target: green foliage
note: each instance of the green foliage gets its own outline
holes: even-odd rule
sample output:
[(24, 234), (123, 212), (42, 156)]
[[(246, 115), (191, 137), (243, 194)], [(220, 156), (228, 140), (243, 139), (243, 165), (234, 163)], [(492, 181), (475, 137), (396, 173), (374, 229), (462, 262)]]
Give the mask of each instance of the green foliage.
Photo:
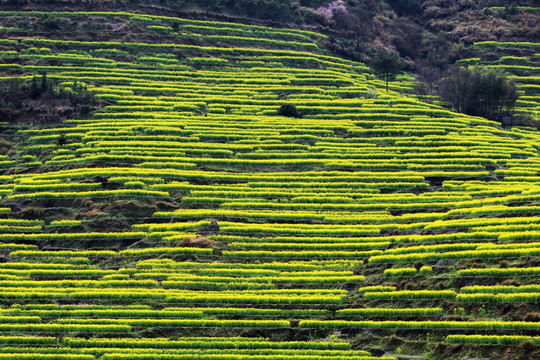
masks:
[(41, 79), (37, 80), (39, 79), (34, 75), (30, 83), (30, 86), (29, 93), (32, 98), (36, 98), (41, 95), (43, 94), (47, 94), (53, 91), (53, 87), (52, 83), (48, 80), (46, 71), (41, 74)]
[(282, 104), (279, 109), (278, 111), (278, 115), (282, 116), (298, 118), (300, 117), (300, 115), (295, 105), (293, 104)]
[(448, 74), (441, 82), (439, 86), (439, 95), (446, 101), (451, 104), (454, 110), (471, 115), (480, 116), (495, 120), (500, 118), (504, 112), (508, 112), (512, 111), (519, 96), (516, 85), (510, 80), (508, 80), (507, 75), (494, 69), (479, 67), (471, 68), (460, 68)]
[(404, 61), (400, 58), (398, 54), (394, 52), (378, 51), (374, 57), (371, 65), (376, 74), (384, 78), (386, 82), (386, 90), (388, 93), (388, 85), (389, 81), (394, 80), (397, 76), (397, 75), (401, 74), (405, 67)]

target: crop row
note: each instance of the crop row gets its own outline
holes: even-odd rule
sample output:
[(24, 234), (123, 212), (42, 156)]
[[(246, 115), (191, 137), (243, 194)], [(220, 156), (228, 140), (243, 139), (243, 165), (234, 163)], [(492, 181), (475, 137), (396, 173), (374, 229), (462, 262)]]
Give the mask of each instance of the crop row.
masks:
[(362, 258), (366, 259), (374, 255), (383, 253), (381, 250), (361, 251), (282, 251), (242, 251), (223, 251), (221, 256), (229, 258), (275, 258), (308, 259), (355, 259)]
[(446, 342), (450, 344), (478, 344), (501, 345), (517, 345), (523, 342), (527, 341), (531, 341), (536, 344), (540, 344), (540, 337), (536, 336), (505, 335), (447, 335)]
[(329, 260), (321, 261), (315, 260), (307, 262), (306, 261), (296, 262), (280, 262), (250, 263), (222, 263), (218, 262), (212, 263), (195, 262), (191, 261), (179, 262), (168, 259), (152, 259), (148, 260), (139, 261), (133, 269), (123, 269), (119, 271), (120, 273), (133, 274), (141, 269), (154, 270), (154, 269), (163, 270), (169, 269), (169, 271), (173, 270), (184, 269), (193, 272), (198, 272), (205, 271), (215, 275), (219, 274), (220, 270), (222, 275), (235, 273), (238, 276), (245, 276), (249, 273), (251, 276), (278, 275), (280, 271), (301, 271), (324, 270), (333, 270), (338, 271), (349, 270), (360, 265), (363, 261), (355, 260)]
[(345, 297), (344, 295), (324, 294), (311, 294), (301, 295), (291, 294), (286, 296), (262, 294), (220, 293), (216, 292), (212, 294), (186, 294), (170, 292), (169, 293), (157, 292), (147, 289), (136, 293), (133, 288), (101, 289), (84, 290), (72, 289), (46, 288), (33, 288), (29, 290), (22, 291), (11, 288), (2, 288), (0, 291), (0, 298), (13, 300), (16, 299), (46, 299), (50, 300), (61, 299), (85, 300), (90, 299), (98, 300), (98, 299), (122, 301), (142, 299), (152, 299), (181, 304), (262, 304), (270, 305), (285, 304), (341, 304)]
[[(307, 355), (292, 355), (288, 356), (284, 355), (278, 355), (274, 356), (270, 355), (201, 355), (197, 354), (189, 355), (180, 355), (144, 354), (120, 354), (114, 353), (112, 354), (105, 354), (100, 358), (104, 360), (126, 360), (130, 359), (137, 360), (214, 360), (293, 360), (324, 360), (329, 358), (325, 356)], [(360, 360), (398, 360), (394, 357), (356, 356), (351, 359)], [(348, 360), (352, 357), (348, 355), (346, 356), (333, 356), (329, 359), (338, 360)]]
[(128, 239), (143, 238), (147, 236), (147, 233), (141, 232), (113, 232), (107, 233), (88, 232), (84, 233), (52, 233), (30, 234), (0, 234), (0, 240), (21, 241), (37, 241), (60, 240), (113, 240)]
[(324, 329), (349, 328), (379, 328), (402, 329), (464, 329), (487, 330), (499, 329), (512, 330), (520, 330), (524, 329), (531, 330), (536, 330), (540, 329), (540, 324), (533, 322), (528, 322), (480, 321), (392, 321), (346, 321), (330, 320), (326, 321), (310, 320), (302, 320), (298, 323), (300, 328), (320, 328)]
[(540, 267), (526, 267), (522, 268), (475, 268), (458, 270), (456, 273), (459, 276), (472, 276), (495, 277), (502, 277), (525, 276), (537, 276), (540, 272)]
[(495, 303), (518, 302), (528, 302), (537, 303), (540, 299), (540, 293), (522, 293), (500, 294), (475, 293), (473, 294), (459, 294), (455, 297), (457, 302), (468, 303), (478, 303), (476, 302), (484, 303), (497, 302)]
[(319, 276), (315, 275), (307, 276), (271, 276), (243, 278), (203, 276), (196, 276), (184, 274), (174, 275), (149, 273), (151, 274), (137, 274), (136, 278), (154, 278), (161, 279), (163, 275), (169, 280), (165, 280), (161, 283), (164, 288), (171, 289), (181, 289), (189, 286), (193, 286), (200, 282), (199, 288), (203, 289), (208, 286), (213, 288), (222, 283), (227, 286), (242, 286), (260, 288), (257, 284), (262, 284), (267, 283), (268, 285), (293, 283), (300, 284), (317, 284), (321, 286), (326, 284), (329, 285), (339, 282), (362, 283), (366, 281), (364, 275), (344, 276)]
[(495, 285), (493, 286), (468, 286), (460, 288), (460, 292), (463, 294), (464, 293), (474, 294), (479, 293), (495, 294), (530, 293), (540, 293), (540, 285), (524, 285), (520, 286), (500, 285)]
[(109, 324), (30, 324), (4, 324), (0, 324), (0, 332), (17, 333), (39, 332), (56, 333), (88, 332), (95, 333), (127, 333), (131, 332), (131, 327), (127, 325)]
[(344, 309), (336, 311), (336, 316), (350, 317), (353, 316), (429, 316), (445, 314), (442, 308), (360, 308), (354, 309)]
[[(182, 337), (175, 340), (162, 338), (145, 339), (129, 338), (92, 338), (86, 339), (82, 338), (64, 337), (62, 342), (71, 347), (76, 348), (96, 347), (99, 348), (147, 348), (170, 349), (197, 349), (195, 348), (210, 349), (214, 348), (223, 349), (300, 349), (323, 350), (351, 350), (351, 345), (345, 342), (327, 342), (289, 341), (285, 342), (275, 341), (271, 341), (261, 338), (217, 337)], [(0, 336), (0, 344), (2, 339)]]
[[(22, 319), (26, 315), (38, 316), (42, 318), (56, 318), (60, 317), (79, 318), (91, 317), (108, 318), (128, 318), (137, 319), (141, 318), (145, 319), (156, 318), (203, 318), (203, 312), (195, 309), (186, 309), (186, 311), (159, 311), (139, 309), (130, 310), (114, 309), (110, 309), (106, 310), (102, 309), (98, 309), (84, 310), (80, 309), (70, 310), (26, 310), (14, 309), (12, 310), (0, 310), (1, 315), (9, 315), (9, 319)], [(32, 322), (30, 321), (16, 321), (19, 322)], [(9, 322), (13, 321), (5, 321)]]
[(239, 356), (243, 358), (247, 356), (259, 357), (266, 356), (270, 359), (275, 359), (278, 355), (286, 359), (290, 358), (294, 359), (300, 357), (306, 359), (309, 355), (317, 359), (343, 359), (347, 357), (354, 359), (376, 359), (364, 351), (350, 350), (331, 350), (333, 351), (313, 349), (244, 349), (195, 349), (191, 348), (185, 349), (168, 349), (164, 351), (160, 349), (124, 348), (77, 348), (73, 349), (64, 347), (60, 348), (27, 348), (7, 347), (0, 350), (1, 353), (32, 354), (40, 355), (43, 354), (79, 354), (90, 355), (100, 357), (110, 354), (120, 355), (125, 354), (133, 354), (139, 356), (169, 356), (173, 358), (189, 354), (193, 356), (212, 356), (212, 359), (219, 359), (223, 358), (228, 359)]
[(417, 261), (423, 261), (449, 259), (465, 259), (478, 258), (482, 259), (495, 258), (516, 258), (528, 256), (535, 256), (540, 255), (540, 248), (527, 248), (523, 249), (507, 249), (485, 250), (460, 251), (441, 253), (417, 253), (397, 255), (380, 255), (372, 256), (369, 260), (370, 263), (395, 263)]
[(100, 197), (111, 197), (124, 196), (137, 197), (141, 196), (158, 197), (165, 197), (169, 196), (168, 192), (134, 189), (120, 189), (118, 190), (102, 190), (92, 191), (70, 192), (52, 192), (50, 191), (16, 194), (11, 195), (7, 197), (12, 200), (18, 199), (29, 198), (33, 199), (36, 198), (58, 198), (65, 199), (63, 198)]
[(110, 288), (121, 287), (125, 288), (130, 287), (157, 287), (158, 283), (152, 280), (73, 280), (61, 279), (63, 280), (42, 280), (38, 281), (30, 280), (0, 280), (0, 287), (5, 288), (18, 288), (16, 287), (25, 288), (41, 288), (45, 287), (56, 288)]
[(455, 291), (451, 290), (404, 290), (402, 291), (392, 291), (376, 292), (376, 291), (364, 293), (364, 299), (369, 300), (405, 300), (428, 299), (455, 299), (457, 295)]
[(416, 268), (410, 267), (412, 268), (402, 268), (388, 269), (384, 270), (384, 273), (383, 273), (385, 277), (407, 277), (419, 275), (431, 275), (433, 272), (432, 268), (428, 266), (422, 266), (418, 271)]

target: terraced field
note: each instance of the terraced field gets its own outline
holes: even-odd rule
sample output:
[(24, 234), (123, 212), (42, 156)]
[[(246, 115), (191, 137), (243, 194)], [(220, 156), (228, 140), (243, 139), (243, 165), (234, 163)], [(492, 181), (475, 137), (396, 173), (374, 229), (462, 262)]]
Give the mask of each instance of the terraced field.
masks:
[[(509, 79), (513, 80), (517, 85), (519, 90), (520, 96), (516, 104), (516, 113), (526, 114), (534, 120), (540, 120), (540, 74), (538, 66), (540, 62), (540, 46), (538, 43), (520, 42), (508, 42), (487, 41), (483, 42), (475, 43), (475, 47), (482, 53), (481, 57), (458, 60), (458, 63), (476, 65), (483, 65), (488, 67), (502, 70), (510, 74)], [(493, 61), (493, 54), (497, 54), (499, 58)]]
[[(68, 94), (83, 85), (105, 104), (101, 111), (55, 124), (1, 124), (6, 134), (17, 130), (13, 152), (0, 157), (0, 250), (5, 255), (0, 266), (0, 357), (7, 359), (315, 359), (392, 359), (410, 354), (444, 358), (472, 353), (493, 358), (525, 348), (532, 357), (540, 339), (538, 305), (540, 294), (540, 202), (540, 134), (528, 128), (502, 129), (497, 122), (463, 115), (400, 94), (407, 83), (394, 82), (389, 93), (365, 65), (327, 55), (317, 43), (323, 35), (302, 31), (121, 13), (56, 13), (72, 22), (87, 19), (113, 24), (136, 24), (143, 34), (166, 34), (163, 43), (60, 40), (53, 34), (29, 34), (20, 29), (9, 29), (10, 36), (0, 41), (0, 79), (42, 80), (43, 72)], [(2, 24), (16, 19), (31, 22), (39, 13), (2, 12)], [(294, 104), (302, 118), (277, 115), (283, 104)], [(199, 38), (205, 45), (188, 44)]]

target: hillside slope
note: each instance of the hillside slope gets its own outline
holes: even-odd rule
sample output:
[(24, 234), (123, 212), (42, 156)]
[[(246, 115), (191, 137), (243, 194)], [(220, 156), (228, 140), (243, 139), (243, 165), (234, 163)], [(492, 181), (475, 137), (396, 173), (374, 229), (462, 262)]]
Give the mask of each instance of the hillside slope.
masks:
[[(64, 32), (22, 32), (0, 41), (0, 81), (32, 106), (43, 106), (43, 116), (2, 121), (0, 250), (3, 254), (0, 277), (0, 350), (6, 358), (97, 359), (406, 359), (413, 355), (445, 360), (473, 355), (486, 358), (538, 358), (539, 243), (539, 132), (523, 128), (502, 129), (496, 122), (462, 115), (399, 93), (412, 86), (406, 77), (392, 84), (389, 93), (364, 64), (328, 55), (321, 45), (326, 36), (307, 31), (124, 13), (41, 13), (2, 12), (1, 21), (44, 22), (51, 14), (79, 29), (68, 41)], [(63, 99), (86, 99), (85, 92), (95, 94), (88, 111), (69, 107)], [(81, 38), (92, 23), (100, 37), (94, 41)], [(293, 105), (302, 117), (282, 116), (287, 104)], [(133, 29), (133, 41), (116, 41), (116, 35)], [(15, 77), (28, 82), (18, 86)]]
[[(35, 36), (54, 34), (56, 39), (71, 40), (138, 42), (170, 42), (166, 33), (145, 34), (137, 24), (125, 24), (121, 27), (107, 28), (102, 21), (66, 21), (56, 14), (62, 11), (126, 12), (179, 17), (209, 21), (226, 21), (245, 24), (272, 26), (277, 32), (282, 26), (326, 34), (319, 44), (336, 56), (371, 64), (379, 51), (397, 52), (405, 61), (408, 72), (414, 75), (421, 83), (414, 90), (418, 94), (437, 95), (437, 84), (452, 66), (468, 64), (472, 58), (482, 65), (495, 66), (509, 73), (519, 85), (521, 97), (513, 124), (540, 128), (538, 109), (540, 94), (537, 82), (537, 48), (519, 44), (538, 43), (540, 24), (539, 8), (533, 0), (516, 0), (511, 2), (496, 0), (471, 1), (467, 0), (440, 1), (436, 0), (338, 0), (334, 1), (314, 0), (287, 1), (283, 0), (164, 0), (157, 3), (118, 0), (78, 2), (66, 0), (42, 0), (38, 1), (4, 0), (2, 9), (6, 11), (45, 11), (35, 22), (20, 21), (15, 17), (4, 18), (0, 24), (0, 37), (10, 38), (24, 36), (30, 32)], [(215, 44), (223, 30), (215, 34), (210, 26), (203, 29), (183, 26), (181, 35), (173, 41), (193, 45), (206, 46)], [(485, 42), (498, 44), (494, 47), (477, 45)], [(175, 33), (179, 30), (175, 26), (171, 31)]]

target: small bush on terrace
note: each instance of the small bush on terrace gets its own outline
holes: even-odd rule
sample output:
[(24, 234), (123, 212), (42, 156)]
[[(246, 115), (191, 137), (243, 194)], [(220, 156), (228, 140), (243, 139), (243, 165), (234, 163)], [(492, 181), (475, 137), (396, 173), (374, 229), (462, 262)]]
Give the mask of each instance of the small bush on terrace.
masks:
[(282, 116), (298, 118), (300, 117), (300, 115), (295, 105), (291, 104), (283, 104), (278, 111), (278, 115)]

